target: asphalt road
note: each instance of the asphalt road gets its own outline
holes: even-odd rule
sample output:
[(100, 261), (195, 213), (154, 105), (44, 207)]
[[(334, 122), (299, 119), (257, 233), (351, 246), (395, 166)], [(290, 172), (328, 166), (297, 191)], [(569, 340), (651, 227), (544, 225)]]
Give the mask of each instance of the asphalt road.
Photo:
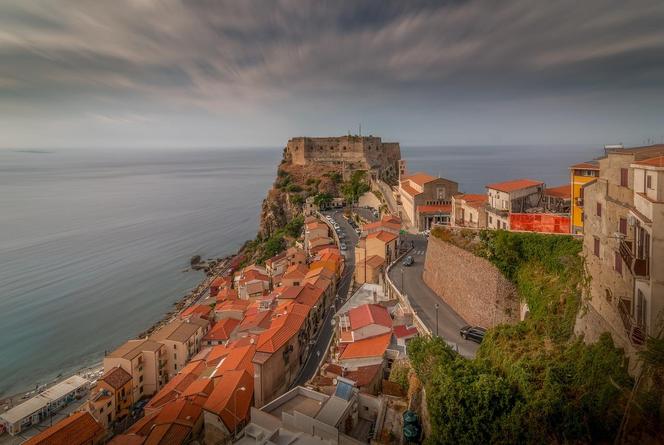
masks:
[(343, 217), (341, 212), (326, 212), (325, 214), (333, 215), (334, 220), (339, 224), (346, 236), (341, 241), (347, 245), (347, 250), (342, 252), (345, 256), (345, 266), (344, 273), (339, 282), (337, 293), (333, 306), (327, 309), (326, 315), (314, 345), (310, 349), (309, 354), (300, 373), (291, 386), (292, 387), (302, 385), (314, 377), (320, 362), (324, 359), (327, 346), (334, 331), (331, 321), (336, 310), (342, 306), (346, 301), (354, 269), (354, 247), (358, 240), (358, 236), (352, 227)]
[[(414, 242), (414, 249), (408, 254), (414, 258), (414, 264), (408, 267), (404, 267), (400, 264), (396, 265), (391, 269), (389, 274), (392, 281), (399, 289), (403, 293), (408, 296), (412, 306), (424, 323), (435, 336), (436, 333), (449, 342), (456, 344), (461, 355), (468, 357), (474, 357), (479, 345), (471, 341), (462, 339), (459, 334), (459, 329), (468, 324), (448, 305), (434, 292), (426, 285), (423, 279), (424, 264), (427, 245), (427, 240), (423, 236), (407, 235), (405, 239), (406, 243)], [(435, 304), (439, 305), (436, 318)]]
[(373, 209), (369, 209), (360, 207), (355, 207), (353, 211), (369, 222), (373, 222), (377, 220), (373, 213)]

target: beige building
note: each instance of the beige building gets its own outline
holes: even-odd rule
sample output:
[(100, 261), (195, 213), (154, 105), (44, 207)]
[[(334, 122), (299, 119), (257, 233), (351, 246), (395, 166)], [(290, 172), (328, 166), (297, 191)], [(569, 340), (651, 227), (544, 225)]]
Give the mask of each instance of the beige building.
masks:
[(434, 224), (448, 224), (451, 211), (451, 197), (458, 192), (458, 183), (442, 178), (436, 178), (425, 173), (416, 173), (401, 178), (399, 185), (399, 192), (402, 208), (410, 226), (423, 230), (430, 228)]
[(355, 281), (358, 283), (380, 283), (383, 272), (388, 265), (397, 258), (399, 246), (399, 236), (392, 231), (381, 230), (371, 232), (365, 237), (360, 238), (355, 248)]
[(185, 366), (192, 356), (199, 352), (203, 338), (207, 332), (209, 327), (209, 321), (196, 316), (186, 320), (175, 320), (167, 324), (156, 331), (150, 336), (150, 340), (163, 344), (165, 347), (168, 358), (168, 369), (169, 379), (176, 375)]
[(137, 401), (144, 397), (151, 396), (162, 388), (168, 380), (168, 360), (167, 347), (159, 342), (148, 339), (128, 340), (121, 346), (104, 357), (103, 364), (106, 372), (115, 367), (120, 367), (132, 376), (132, 400)]
[(100, 424), (106, 429), (115, 422), (127, 416), (130, 412), (131, 407), (133, 403), (132, 392), (132, 376), (126, 371), (120, 367), (115, 367), (106, 371), (102, 377), (97, 382), (95, 386), (91, 391), (87, 407), (87, 409)]
[(590, 277), (590, 299), (587, 313), (577, 321), (576, 332), (584, 334), (586, 341), (595, 341), (604, 330), (610, 332), (615, 341), (629, 353), (634, 353), (644, 342), (647, 335), (655, 335), (662, 323), (664, 298), (664, 144), (644, 147), (607, 149), (606, 157), (599, 159), (599, 177), (583, 186), (584, 206), (584, 252)]
[(486, 209), (487, 195), (479, 194), (459, 194), (452, 197), (452, 212), (451, 225), (458, 227), (483, 228), (487, 228), (487, 214)]
[(487, 191), (487, 227), (491, 229), (502, 229), (509, 230), (509, 213), (522, 213), (529, 209), (542, 205), (543, 201), (544, 183), (540, 181), (529, 179), (519, 179), (486, 185)]

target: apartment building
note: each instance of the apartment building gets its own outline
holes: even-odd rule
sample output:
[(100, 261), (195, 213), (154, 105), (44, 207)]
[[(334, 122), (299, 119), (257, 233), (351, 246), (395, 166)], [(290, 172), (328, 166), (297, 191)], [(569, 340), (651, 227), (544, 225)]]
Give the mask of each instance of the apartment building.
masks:
[(132, 401), (137, 401), (146, 396), (150, 396), (159, 391), (168, 380), (168, 356), (165, 345), (149, 339), (128, 340), (121, 346), (104, 357), (103, 364), (106, 372), (115, 367), (120, 367), (132, 376)]
[(486, 208), (487, 214), (487, 227), (491, 229), (501, 229), (510, 230), (510, 213), (521, 213), (531, 208), (542, 205), (544, 187), (544, 183), (540, 181), (529, 179), (516, 179), (487, 185), (487, 204)]
[(87, 409), (100, 424), (106, 429), (115, 422), (125, 417), (129, 414), (133, 402), (132, 395), (132, 375), (120, 367), (115, 367), (106, 371), (91, 391), (90, 397), (87, 405)]
[(174, 320), (158, 329), (150, 336), (150, 340), (157, 342), (164, 345), (168, 358), (168, 365), (167, 370), (169, 379), (176, 375), (186, 364), (200, 349), (203, 338), (207, 332), (209, 327), (209, 321), (196, 316), (194, 316), (186, 320)]
[(584, 217), (583, 211), (584, 207), (584, 190), (583, 186), (591, 181), (595, 180), (599, 175), (599, 163), (595, 160), (588, 161), (570, 166), (571, 200), (571, 208), (570, 212), (571, 224), (571, 233), (575, 234), (579, 234), (583, 233)]
[(486, 210), (487, 194), (458, 194), (452, 197), (452, 210), (451, 225), (459, 227), (482, 228), (487, 228), (487, 214)]
[(607, 149), (605, 157), (599, 159), (599, 177), (583, 186), (584, 216), (583, 226), (584, 238), (583, 248), (590, 277), (590, 299), (587, 313), (577, 321), (576, 332), (584, 335), (586, 340), (592, 342), (604, 331), (610, 332), (616, 343), (632, 354), (644, 344), (647, 335), (656, 335), (661, 325), (664, 309), (664, 144), (644, 147)]

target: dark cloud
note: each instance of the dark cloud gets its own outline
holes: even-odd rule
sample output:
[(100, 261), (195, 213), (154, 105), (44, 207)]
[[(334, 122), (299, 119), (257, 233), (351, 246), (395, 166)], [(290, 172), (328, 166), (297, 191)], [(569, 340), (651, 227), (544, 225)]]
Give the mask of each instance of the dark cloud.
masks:
[[(275, 110), (299, 110), (323, 104), (330, 127), (340, 124), (342, 114), (362, 116), (359, 110), (372, 110), (385, 118), (375, 125), (379, 131), (387, 121), (397, 119), (399, 107), (406, 105), (426, 119), (442, 119), (459, 110), (486, 109), (500, 104), (517, 118), (523, 103), (544, 113), (561, 113), (573, 97), (586, 101), (578, 107), (599, 110), (620, 101), (645, 97), (644, 114), (664, 102), (664, 29), (664, 7), (660, 0), (636, 2), (606, 1), (405, 1), (380, 0), (325, 2), (292, 0), (256, 1), (115, 0), (111, 2), (18, 0), (0, 3), (0, 112), (19, 124), (11, 136), (17, 141), (27, 141), (20, 132), (37, 113), (47, 122), (49, 110), (58, 115), (65, 108), (74, 120), (101, 113), (118, 116), (118, 122), (134, 121), (121, 116), (170, 112), (191, 117), (202, 113), (243, 122), (260, 121)], [(481, 120), (481, 112), (468, 115), (469, 121)], [(288, 121), (298, 120), (297, 112), (289, 111)]]

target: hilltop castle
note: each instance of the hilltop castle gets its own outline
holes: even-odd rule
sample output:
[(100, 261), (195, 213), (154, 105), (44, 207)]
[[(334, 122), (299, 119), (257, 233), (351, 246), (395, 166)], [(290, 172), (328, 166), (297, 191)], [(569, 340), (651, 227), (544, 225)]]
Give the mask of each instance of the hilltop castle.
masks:
[(348, 135), (339, 137), (298, 137), (290, 139), (285, 149), (285, 160), (295, 165), (306, 165), (328, 163), (339, 165), (348, 170), (368, 170), (374, 178), (391, 179), (398, 177), (401, 156), (399, 143), (393, 142), (382, 142), (381, 137), (367, 136), (355, 136)]

